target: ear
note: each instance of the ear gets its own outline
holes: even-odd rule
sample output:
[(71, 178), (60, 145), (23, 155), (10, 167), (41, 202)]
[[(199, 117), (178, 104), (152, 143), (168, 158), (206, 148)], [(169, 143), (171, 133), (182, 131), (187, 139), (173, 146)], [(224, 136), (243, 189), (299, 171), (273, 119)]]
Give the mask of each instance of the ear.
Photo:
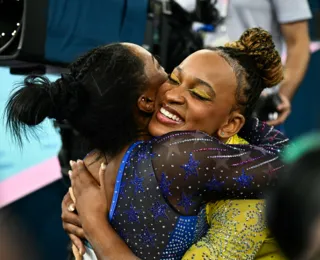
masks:
[(152, 98), (148, 97), (145, 95), (141, 95), (138, 100), (138, 104), (137, 104), (140, 111), (142, 111), (146, 113), (152, 114), (154, 111), (154, 100)]
[(227, 140), (231, 137), (238, 133), (243, 126), (245, 122), (245, 120), (244, 116), (237, 111), (233, 111), (229, 117), (228, 121), (220, 127), (217, 133), (220, 140)]

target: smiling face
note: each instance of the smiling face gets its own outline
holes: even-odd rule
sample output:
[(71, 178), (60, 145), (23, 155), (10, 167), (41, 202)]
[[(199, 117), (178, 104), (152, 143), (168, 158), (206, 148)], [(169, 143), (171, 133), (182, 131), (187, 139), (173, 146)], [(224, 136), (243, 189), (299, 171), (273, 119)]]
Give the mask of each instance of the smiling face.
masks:
[(154, 136), (162, 135), (172, 131), (199, 130), (207, 133), (211, 135), (215, 135), (222, 139), (228, 138), (238, 132), (244, 123), (244, 118), (239, 111), (233, 110), (236, 104), (235, 95), (237, 84), (236, 77), (231, 67), (217, 52), (209, 50), (201, 50), (191, 55), (187, 58), (170, 74), (169, 78), (160, 88), (156, 99), (155, 112), (149, 125), (149, 132)]

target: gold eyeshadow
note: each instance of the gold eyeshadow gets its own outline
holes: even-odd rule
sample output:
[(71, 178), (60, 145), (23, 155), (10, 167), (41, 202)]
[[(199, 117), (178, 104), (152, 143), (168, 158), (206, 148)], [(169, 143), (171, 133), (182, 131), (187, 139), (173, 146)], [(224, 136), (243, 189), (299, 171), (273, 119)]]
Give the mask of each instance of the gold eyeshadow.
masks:
[(181, 83), (177, 76), (173, 73), (171, 73), (170, 76), (171, 79), (179, 84), (181, 84)]
[(200, 89), (194, 88), (196, 89), (190, 89), (190, 93), (191, 92), (199, 96), (204, 99), (211, 100), (211, 96), (207, 93), (204, 91)]

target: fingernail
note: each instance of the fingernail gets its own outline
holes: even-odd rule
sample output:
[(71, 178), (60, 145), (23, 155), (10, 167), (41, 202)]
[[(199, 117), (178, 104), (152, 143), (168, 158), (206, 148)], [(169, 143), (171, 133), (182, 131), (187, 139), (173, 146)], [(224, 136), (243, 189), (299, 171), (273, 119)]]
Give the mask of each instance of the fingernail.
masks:
[(72, 212), (76, 209), (75, 208), (74, 204), (70, 204), (68, 207), (68, 211)]
[(77, 162), (78, 164), (82, 164), (84, 162), (82, 160), (78, 159)]
[(72, 175), (72, 171), (70, 170), (69, 169), (68, 173), (71, 178)]
[(104, 170), (106, 169), (106, 165), (103, 161), (103, 163), (101, 163), (101, 169)]
[(72, 160), (71, 159), (69, 163), (71, 167), (73, 166), (75, 162)]
[(82, 255), (83, 255), (83, 253), (81, 249), (79, 249), (79, 254)]

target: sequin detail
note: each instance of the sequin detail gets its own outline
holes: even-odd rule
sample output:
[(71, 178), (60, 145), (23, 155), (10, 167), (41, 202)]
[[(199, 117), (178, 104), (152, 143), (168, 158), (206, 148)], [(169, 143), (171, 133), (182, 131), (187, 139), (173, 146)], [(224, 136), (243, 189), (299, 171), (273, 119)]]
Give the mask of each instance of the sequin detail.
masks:
[(263, 214), (265, 206), (263, 201), (253, 200), (238, 200), (236, 201), (222, 201), (215, 203), (209, 203), (207, 206), (207, 211), (210, 227), (208, 233), (189, 249), (186, 254), (182, 259), (184, 260), (199, 259), (224, 259), (228, 260), (232, 259), (249, 260), (254, 260), (263, 243), (267, 239), (268, 233), (266, 226), (266, 222)]
[(197, 223), (197, 218), (196, 216), (188, 217), (184, 217), (180, 216), (178, 220), (174, 231), (170, 238), (170, 240), (162, 255), (161, 260), (181, 259), (188, 247), (186, 246), (192, 244), (195, 232), (195, 228)]
[(222, 180), (222, 182), (217, 180), (215, 177), (214, 175), (211, 180), (210, 179), (206, 185), (206, 188), (210, 191), (219, 191), (221, 190), (224, 183)]
[(246, 188), (250, 186), (253, 179), (253, 176), (248, 176), (245, 172), (244, 170), (243, 170), (241, 175), (237, 178), (235, 178), (236, 183), (238, 184), (240, 188)]
[(143, 183), (143, 179), (145, 178), (141, 177), (140, 177), (135, 174), (135, 175), (134, 179), (129, 182), (134, 185), (135, 189), (135, 195), (138, 192), (144, 192)]
[(183, 192), (182, 192), (180, 200), (177, 204), (179, 206), (184, 208), (185, 212), (189, 212), (189, 210), (193, 203), (192, 199), (192, 195), (187, 195)]
[(183, 168), (185, 172), (185, 176), (184, 178), (185, 180), (189, 178), (187, 177), (194, 175), (194, 176), (198, 176), (198, 169), (197, 169), (201, 162), (194, 159), (192, 154), (190, 154), (189, 157), (188, 163), (181, 166), (182, 170)]
[(164, 218), (168, 219), (168, 216), (166, 215), (166, 211), (168, 207), (168, 205), (166, 204), (160, 204), (160, 202), (156, 201), (150, 210), (152, 212), (154, 219), (156, 219), (160, 217), (164, 217)]
[(140, 210), (136, 210), (132, 204), (130, 205), (130, 209), (126, 211), (124, 211), (124, 214), (127, 214), (128, 218), (128, 221), (131, 222), (139, 222), (139, 216)]
[(172, 183), (172, 181), (166, 179), (168, 178), (164, 172), (163, 174), (162, 172), (161, 177), (159, 184), (160, 189), (162, 192), (162, 193), (165, 197), (170, 196), (172, 195), (170, 191), (170, 187)]

